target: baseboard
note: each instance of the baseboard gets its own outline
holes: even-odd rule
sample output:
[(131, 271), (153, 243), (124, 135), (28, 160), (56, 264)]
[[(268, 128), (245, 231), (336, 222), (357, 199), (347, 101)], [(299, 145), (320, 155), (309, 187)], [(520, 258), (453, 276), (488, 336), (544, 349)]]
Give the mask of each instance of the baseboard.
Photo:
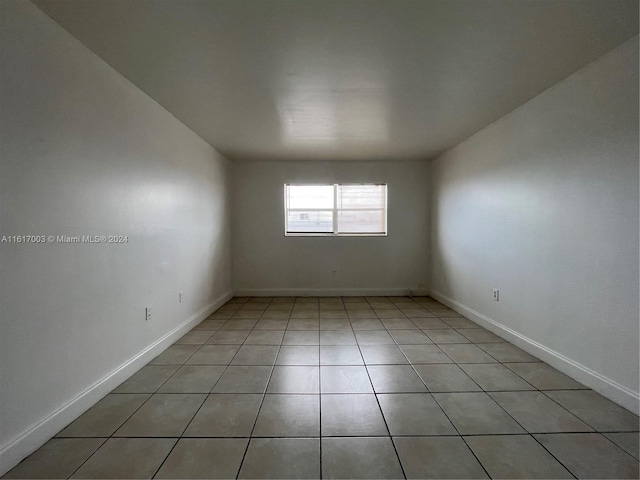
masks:
[(4, 474), (37, 449), (121, 383), (145, 365), (226, 302), (233, 297), (233, 291), (228, 291), (187, 319), (178, 326), (112, 371), (42, 420), (33, 425), (0, 449), (0, 475)]
[(451, 298), (446, 296), (435, 290), (430, 290), (430, 296), (478, 324), (484, 327), (530, 354), (545, 362), (574, 379), (637, 415), (640, 409), (640, 394), (629, 389), (577, 362), (515, 331)]
[(235, 292), (235, 296), (319, 296), (408, 296), (411, 289), (411, 296), (419, 296), (428, 295), (429, 289), (415, 289), (407, 287), (408, 288), (291, 288), (269, 289), (240, 289)]

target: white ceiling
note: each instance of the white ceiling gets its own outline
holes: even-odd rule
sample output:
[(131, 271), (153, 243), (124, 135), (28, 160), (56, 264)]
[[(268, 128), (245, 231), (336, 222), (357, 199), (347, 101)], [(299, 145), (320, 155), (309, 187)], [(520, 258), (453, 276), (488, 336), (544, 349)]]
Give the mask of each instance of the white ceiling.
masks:
[(200, 136), (231, 159), (341, 160), (352, 159), (427, 159), (451, 147), (638, 33), (638, 0), (250, 0), (32, 0), (41, 9)]

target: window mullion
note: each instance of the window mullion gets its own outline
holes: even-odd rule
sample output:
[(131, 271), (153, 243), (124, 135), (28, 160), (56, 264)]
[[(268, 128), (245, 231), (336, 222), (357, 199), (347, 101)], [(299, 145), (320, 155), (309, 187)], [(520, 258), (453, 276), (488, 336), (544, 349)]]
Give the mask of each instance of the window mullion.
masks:
[(337, 214), (338, 210), (338, 190), (337, 186), (339, 185), (335, 184), (333, 185), (334, 189), (334, 193), (333, 212), (333, 233), (337, 235), (338, 233), (338, 218)]

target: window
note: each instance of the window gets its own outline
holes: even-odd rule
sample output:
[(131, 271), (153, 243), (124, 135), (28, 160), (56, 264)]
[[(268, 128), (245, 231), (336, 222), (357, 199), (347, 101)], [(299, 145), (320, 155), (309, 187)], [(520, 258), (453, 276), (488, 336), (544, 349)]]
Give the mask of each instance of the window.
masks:
[(323, 185), (295, 185), (285, 184), (284, 188), (285, 214), (285, 235), (299, 236), (308, 235), (312, 236), (327, 235), (363, 235), (367, 236), (387, 234), (387, 184), (345, 184)]

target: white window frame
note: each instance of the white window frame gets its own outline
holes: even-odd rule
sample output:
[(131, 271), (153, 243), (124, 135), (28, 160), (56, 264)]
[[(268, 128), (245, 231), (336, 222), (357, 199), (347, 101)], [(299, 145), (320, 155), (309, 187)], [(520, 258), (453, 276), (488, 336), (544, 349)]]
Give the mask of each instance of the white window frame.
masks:
[[(284, 184), (284, 236), (297, 237), (383, 237), (388, 236), (388, 226), (387, 222), (388, 206), (388, 185), (385, 183), (356, 183), (334, 184), (317, 184), (295, 183)], [(338, 194), (338, 186), (349, 186), (365, 185), (370, 186), (384, 186), (384, 207), (380, 209), (367, 208), (359, 209), (352, 208), (348, 209), (339, 209), (337, 200)], [(333, 209), (320, 208), (290, 209), (288, 203), (287, 186), (332, 186), (334, 194)], [(370, 232), (338, 233), (338, 211), (356, 211), (362, 210), (368, 211), (381, 210), (384, 212), (384, 232)], [(287, 230), (288, 222), (288, 213), (296, 211), (315, 212), (323, 212), (332, 211), (333, 228), (333, 232), (290, 232)]]

